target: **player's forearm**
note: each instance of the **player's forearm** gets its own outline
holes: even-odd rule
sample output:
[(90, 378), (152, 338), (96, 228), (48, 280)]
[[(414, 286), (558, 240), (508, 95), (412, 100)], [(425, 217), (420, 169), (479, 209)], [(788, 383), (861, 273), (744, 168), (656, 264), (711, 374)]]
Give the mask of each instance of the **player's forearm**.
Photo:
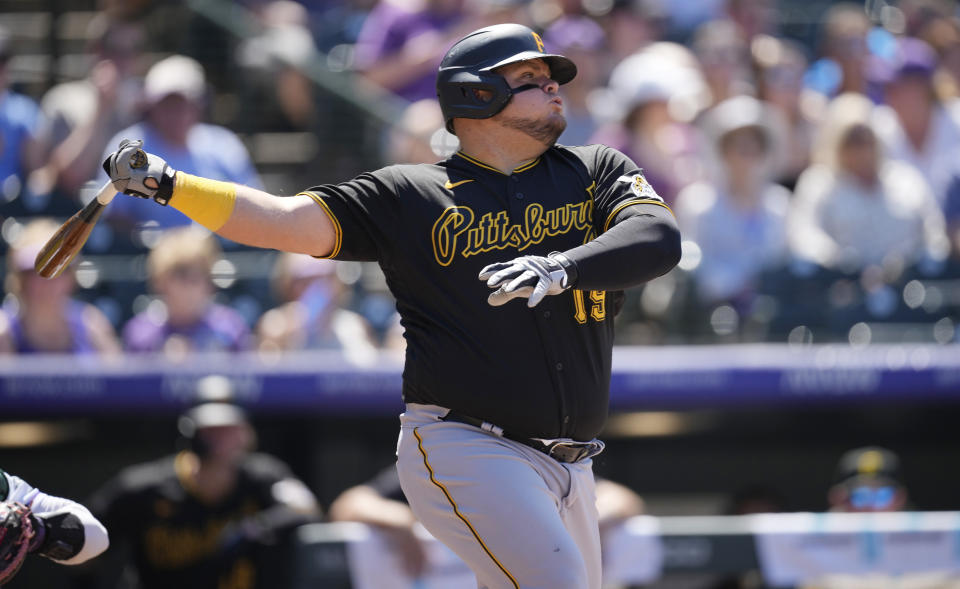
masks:
[(178, 172), (176, 184), (169, 204), (204, 226), (233, 241), (254, 246), (315, 255), (323, 255), (330, 252), (333, 246), (333, 226), (324, 212), (311, 198), (304, 196), (279, 197), (253, 188), (226, 182), (213, 181)]
[(37, 552), (62, 564), (73, 565), (80, 564), (102, 553), (109, 545), (108, 532), (101, 522), (84, 506), (72, 500), (47, 494), (39, 491), (33, 491), (26, 496), (35, 517), (42, 521), (43, 531), (37, 548)]
[(647, 205), (642, 213), (626, 217), (594, 240), (562, 253), (576, 265), (577, 278), (572, 286), (582, 290), (618, 290), (641, 284), (666, 273), (679, 262), (681, 252), (679, 231), (673, 217), (666, 208)]
[(367, 524), (395, 528), (408, 528), (413, 525), (415, 519), (409, 507), (404, 503), (382, 497), (374, 490), (365, 486), (358, 486), (346, 491), (331, 505), (329, 513), (331, 521), (352, 521)]

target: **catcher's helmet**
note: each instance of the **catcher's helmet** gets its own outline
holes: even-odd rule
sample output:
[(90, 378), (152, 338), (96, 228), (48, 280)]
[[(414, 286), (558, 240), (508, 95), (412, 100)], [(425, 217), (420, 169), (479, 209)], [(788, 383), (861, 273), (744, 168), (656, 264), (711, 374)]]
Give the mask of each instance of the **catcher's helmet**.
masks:
[[(473, 32), (457, 42), (445, 55), (440, 65), (437, 78), (437, 95), (448, 130), (453, 133), (452, 119), (458, 117), (479, 119), (492, 117), (505, 107), (514, 93), (537, 86), (529, 85), (514, 89), (510, 88), (505, 79), (491, 70), (515, 62), (540, 58), (550, 67), (551, 78), (562, 85), (576, 77), (577, 69), (572, 60), (560, 55), (545, 53), (543, 41), (539, 35), (528, 27), (517, 24), (500, 24), (483, 28)], [(492, 92), (493, 96), (489, 101), (481, 100), (474, 92), (475, 88)]]

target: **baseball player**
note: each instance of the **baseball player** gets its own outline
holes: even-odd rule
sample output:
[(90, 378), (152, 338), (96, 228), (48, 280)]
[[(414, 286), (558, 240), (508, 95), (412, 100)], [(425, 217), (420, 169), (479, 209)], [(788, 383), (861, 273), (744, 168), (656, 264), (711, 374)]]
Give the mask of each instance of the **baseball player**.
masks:
[(6, 584), (18, 571), (28, 554), (35, 553), (65, 565), (80, 564), (102, 553), (108, 546), (108, 534), (103, 525), (82, 505), (71, 500), (46, 494), (23, 480), (0, 469), (0, 585)]
[[(320, 512), (311, 490), (291, 473), (287, 465), (270, 455), (253, 451), (256, 434), (242, 409), (228, 400), (211, 398), (186, 411), (178, 421), (182, 452), (128, 467), (101, 486), (90, 499), (89, 506), (112, 531), (116, 548), (105, 555), (106, 562), (82, 579), (79, 586), (99, 586), (110, 579), (121, 565), (129, 565), (143, 589), (167, 588), (192, 589), (249, 589), (285, 586), (281, 576), (286, 573), (275, 547), (284, 548), (290, 530), (315, 520)], [(214, 375), (200, 380), (200, 387), (227, 389), (226, 378)]]
[(481, 587), (599, 588), (600, 553), (591, 458), (604, 448), (597, 438), (607, 416), (614, 316), (624, 290), (670, 271), (680, 257), (679, 234), (672, 213), (631, 160), (606, 146), (566, 147), (554, 144), (566, 125), (558, 87), (574, 78), (577, 66), (563, 56), (547, 53), (539, 34), (519, 24), (500, 24), (478, 30), (458, 41), (443, 58), (437, 77), (437, 93), (448, 129), (459, 137), (461, 150), (440, 163), (390, 166), (337, 185), (317, 186), (292, 197), (280, 198), (246, 187), (175, 172), (158, 156), (142, 152), (139, 142), (126, 142), (103, 163), (118, 191), (170, 205), (223, 236), (243, 243), (337, 259), (378, 261), (396, 300), (407, 341), (398, 465), (402, 487), (418, 520), (471, 566)]

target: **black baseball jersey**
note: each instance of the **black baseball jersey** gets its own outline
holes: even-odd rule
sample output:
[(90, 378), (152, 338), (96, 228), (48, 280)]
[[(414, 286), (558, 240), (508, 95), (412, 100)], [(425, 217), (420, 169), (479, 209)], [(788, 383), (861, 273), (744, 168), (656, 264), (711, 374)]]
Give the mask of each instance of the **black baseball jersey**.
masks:
[(264, 547), (254, 542), (226, 541), (232, 537), (223, 530), (245, 518), (279, 506), (271, 491), (274, 483), (293, 477), (287, 467), (272, 457), (260, 454), (248, 456), (241, 467), (234, 490), (216, 504), (206, 504), (191, 493), (189, 480), (185, 472), (184, 453), (127, 468), (96, 493), (89, 503), (91, 510), (109, 530), (112, 550), (128, 549), (143, 589), (250, 589), (275, 587), (276, 578), (262, 574)]
[(315, 187), (305, 192), (327, 211), (335, 226), (336, 238), (332, 259), (378, 261), (397, 303), (407, 342), (403, 389), (404, 401), (439, 405), (495, 424), (518, 436), (590, 440), (598, 434), (607, 416), (615, 297), (619, 293), (572, 290), (547, 298), (531, 310), (521, 298), (494, 309), (486, 301), (491, 290), (477, 277), (483, 266), (525, 255), (544, 255), (585, 244), (617, 222), (620, 211), (632, 205), (654, 207), (665, 206), (633, 162), (616, 150), (600, 145), (577, 147), (552, 146), (538, 158), (505, 174), (460, 152), (437, 164), (389, 166), (341, 184)]

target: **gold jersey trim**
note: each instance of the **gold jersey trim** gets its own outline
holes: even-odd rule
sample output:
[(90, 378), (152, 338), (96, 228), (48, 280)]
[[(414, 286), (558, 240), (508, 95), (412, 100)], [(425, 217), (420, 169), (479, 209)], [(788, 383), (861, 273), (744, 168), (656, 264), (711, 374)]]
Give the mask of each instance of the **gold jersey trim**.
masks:
[(320, 205), (330, 219), (334, 227), (335, 233), (335, 242), (332, 250), (327, 256), (312, 256), (316, 258), (325, 259), (335, 258), (339, 254), (342, 244), (342, 229), (338, 220), (328, 205), (317, 193), (310, 191), (305, 191), (297, 194), (297, 196), (302, 195), (306, 195)]
[(618, 205), (610, 214), (607, 219), (604, 226), (604, 231), (608, 230), (614, 218), (620, 211), (629, 206), (637, 204), (651, 204), (661, 206), (670, 211), (671, 215), (675, 215), (670, 207), (666, 204), (660, 201), (652, 199), (631, 199)]
[[(459, 151), (454, 154), (476, 165), (493, 171), (503, 175), (508, 175), (496, 168), (469, 156), (460, 151)], [(514, 173), (525, 171), (537, 165), (541, 161), (542, 157), (538, 157), (533, 160), (514, 169)]]

